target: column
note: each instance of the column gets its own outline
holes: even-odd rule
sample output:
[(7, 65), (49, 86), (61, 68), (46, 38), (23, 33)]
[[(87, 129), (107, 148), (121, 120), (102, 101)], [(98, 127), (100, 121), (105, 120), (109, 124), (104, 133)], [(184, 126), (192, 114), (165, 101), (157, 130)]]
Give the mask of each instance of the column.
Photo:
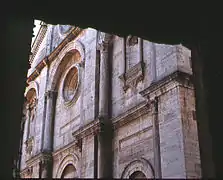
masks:
[(112, 159), (111, 161), (112, 153), (112, 149), (111, 132), (111, 128), (108, 117), (108, 104), (109, 98), (108, 100), (109, 92), (109, 68), (108, 49), (108, 45), (107, 43), (103, 43), (101, 48), (100, 69), (100, 74), (99, 95), (99, 112), (100, 130), (98, 134), (98, 138), (99, 156), (98, 162), (99, 178), (112, 178)]
[(155, 97), (155, 98), (152, 103), (153, 107), (152, 106), (153, 112), (153, 143), (154, 158), (154, 162), (155, 178), (161, 179), (162, 178), (161, 165), (160, 147), (160, 143), (159, 128), (158, 110), (158, 97)]
[(102, 44), (100, 56), (100, 76), (99, 93), (99, 117), (106, 117), (107, 119), (108, 113), (108, 95), (109, 77), (109, 72), (108, 55), (108, 44)]

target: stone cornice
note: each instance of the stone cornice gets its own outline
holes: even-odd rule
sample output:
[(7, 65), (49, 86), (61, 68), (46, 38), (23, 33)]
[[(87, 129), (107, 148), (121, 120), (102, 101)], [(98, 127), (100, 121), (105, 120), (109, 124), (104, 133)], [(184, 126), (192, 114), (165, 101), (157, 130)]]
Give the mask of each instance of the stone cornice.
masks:
[(98, 131), (100, 131), (100, 123), (99, 119), (95, 119), (97, 120), (94, 120), (86, 125), (82, 127), (78, 130), (72, 133), (73, 137), (77, 139), (75, 140), (82, 139), (84, 137), (88, 136), (92, 134), (97, 134)]
[[(150, 108), (148, 108), (148, 105), (146, 100), (140, 103), (136, 106), (132, 108), (115, 118), (109, 120), (113, 123), (112, 124), (114, 129), (116, 129), (132, 121), (137, 118), (146, 114), (150, 111)], [(73, 137), (75, 138), (76, 142), (76, 144), (78, 140), (83, 138), (84, 137), (94, 134), (97, 134), (100, 130), (101, 132), (101, 124), (99, 119), (97, 119), (90, 122), (90, 123), (82, 127), (78, 130), (72, 133)]]
[(165, 93), (175, 87), (180, 86), (189, 88), (193, 89), (193, 86), (192, 75), (184, 72), (178, 71), (176, 71), (171, 74), (165, 77), (158, 81), (153, 83), (147, 88), (140, 92), (141, 95), (146, 98), (152, 95), (158, 96)]
[(146, 100), (142, 102), (130, 109), (125, 112), (117, 117), (113, 118), (112, 121), (112, 122), (114, 129), (116, 129), (127, 124), (128, 123), (129, 123), (138, 118), (150, 112), (150, 108), (149, 110), (147, 102)]
[(46, 159), (49, 160), (47, 159), (51, 159), (52, 155), (51, 153), (42, 152), (34, 156), (30, 159), (26, 161), (27, 166), (32, 166), (32, 165), (40, 162)]
[(79, 35), (80, 35), (83, 30), (80, 28), (77, 27), (73, 29), (67, 36), (53, 51), (50, 55), (44, 58), (40, 62), (35, 68), (35, 70), (27, 79), (27, 83), (28, 83), (33, 80), (40, 74), (42, 69), (46, 66), (50, 64), (57, 56), (60, 52), (65, 46), (65, 45), (73, 40)]
[(61, 148), (56, 150), (57, 151), (52, 152), (52, 156), (55, 157), (59, 154), (66, 151), (66, 150), (70, 150), (69, 149), (74, 147), (76, 144), (75, 140), (74, 142), (70, 143), (71, 144), (65, 145), (65, 146)]
[(37, 36), (34, 41), (33, 44), (33, 46), (31, 48), (31, 53), (32, 53), (29, 59), (29, 61), (30, 65), (33, 61), (36, 55), (43, 40), (46, 34), (47, 30), (47, 25), (41, 25), (41, 26), (38, 32)]

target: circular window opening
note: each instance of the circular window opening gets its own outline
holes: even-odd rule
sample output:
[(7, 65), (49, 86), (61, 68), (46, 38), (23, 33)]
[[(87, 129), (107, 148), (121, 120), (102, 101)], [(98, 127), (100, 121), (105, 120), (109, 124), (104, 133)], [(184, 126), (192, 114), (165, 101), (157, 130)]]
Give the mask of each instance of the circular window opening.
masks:
[(78, 71), (77, 67), (72, 67), (67, 74), (64, 81), (63, 94), (65, 101), (67, 102), (71, 101), (74, 97), (78, 86)]

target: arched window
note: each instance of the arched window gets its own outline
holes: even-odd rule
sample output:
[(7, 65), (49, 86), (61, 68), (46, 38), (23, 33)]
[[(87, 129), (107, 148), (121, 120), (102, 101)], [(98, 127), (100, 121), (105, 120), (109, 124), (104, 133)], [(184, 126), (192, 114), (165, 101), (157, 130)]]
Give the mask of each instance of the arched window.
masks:
[(73, 178), (77, 177), (76, 169), (72, 164), (68, 164), (63, 171), (61, 178)]
[(26, 137), (30, 138), (34, 136), (35, 135), (34, 132), (35, 128), (34, 125), (34, 121), (36, 117), (37, 100), (36, 93), (35, 89), (30, 89), (32, 90), (29, 90), (26, 96), (27, 102), (26, 101), (27, 105), (27, 119), (26, 119), (29, 123), (28, 132), (28, 136)]

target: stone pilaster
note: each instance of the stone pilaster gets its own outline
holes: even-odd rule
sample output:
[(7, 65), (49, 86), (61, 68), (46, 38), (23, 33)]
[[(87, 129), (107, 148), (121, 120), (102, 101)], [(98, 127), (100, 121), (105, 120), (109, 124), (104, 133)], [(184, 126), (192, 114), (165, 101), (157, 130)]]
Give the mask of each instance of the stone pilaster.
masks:
[(46, 111), (46, 115), (45, 124), (44, 133), (43, 150), (45, 152), (50, 152), (52, 151), (53, 137), (53, 127), (54, 114), (56, 98), (57, 92), (49, 90), (45, 94), (47, 100)]
[(153, 54), (151, 61), (151, 71), (152, 79), (152, 83), (156, 82), (157, 78), (156, 67), (156, 48), (155, 43), (151, 43), (152, 54)]
[[(53, 149), (53, 144), (54, 118), (55, 104), (56, 102), (57, 92), (49, 90), (45, 94), (47, 100), (46, 105), (46, 114), (44, 131), (43, 146), (43, 150), (42, 148), (43, 153), (46, 153), (51, 154), (51, 153)], [(46, 159), (45, 158), (41, 164), (41, 177), (44, 178), (51, 178), (52, 174), (52, 160), (49, 158)]]

